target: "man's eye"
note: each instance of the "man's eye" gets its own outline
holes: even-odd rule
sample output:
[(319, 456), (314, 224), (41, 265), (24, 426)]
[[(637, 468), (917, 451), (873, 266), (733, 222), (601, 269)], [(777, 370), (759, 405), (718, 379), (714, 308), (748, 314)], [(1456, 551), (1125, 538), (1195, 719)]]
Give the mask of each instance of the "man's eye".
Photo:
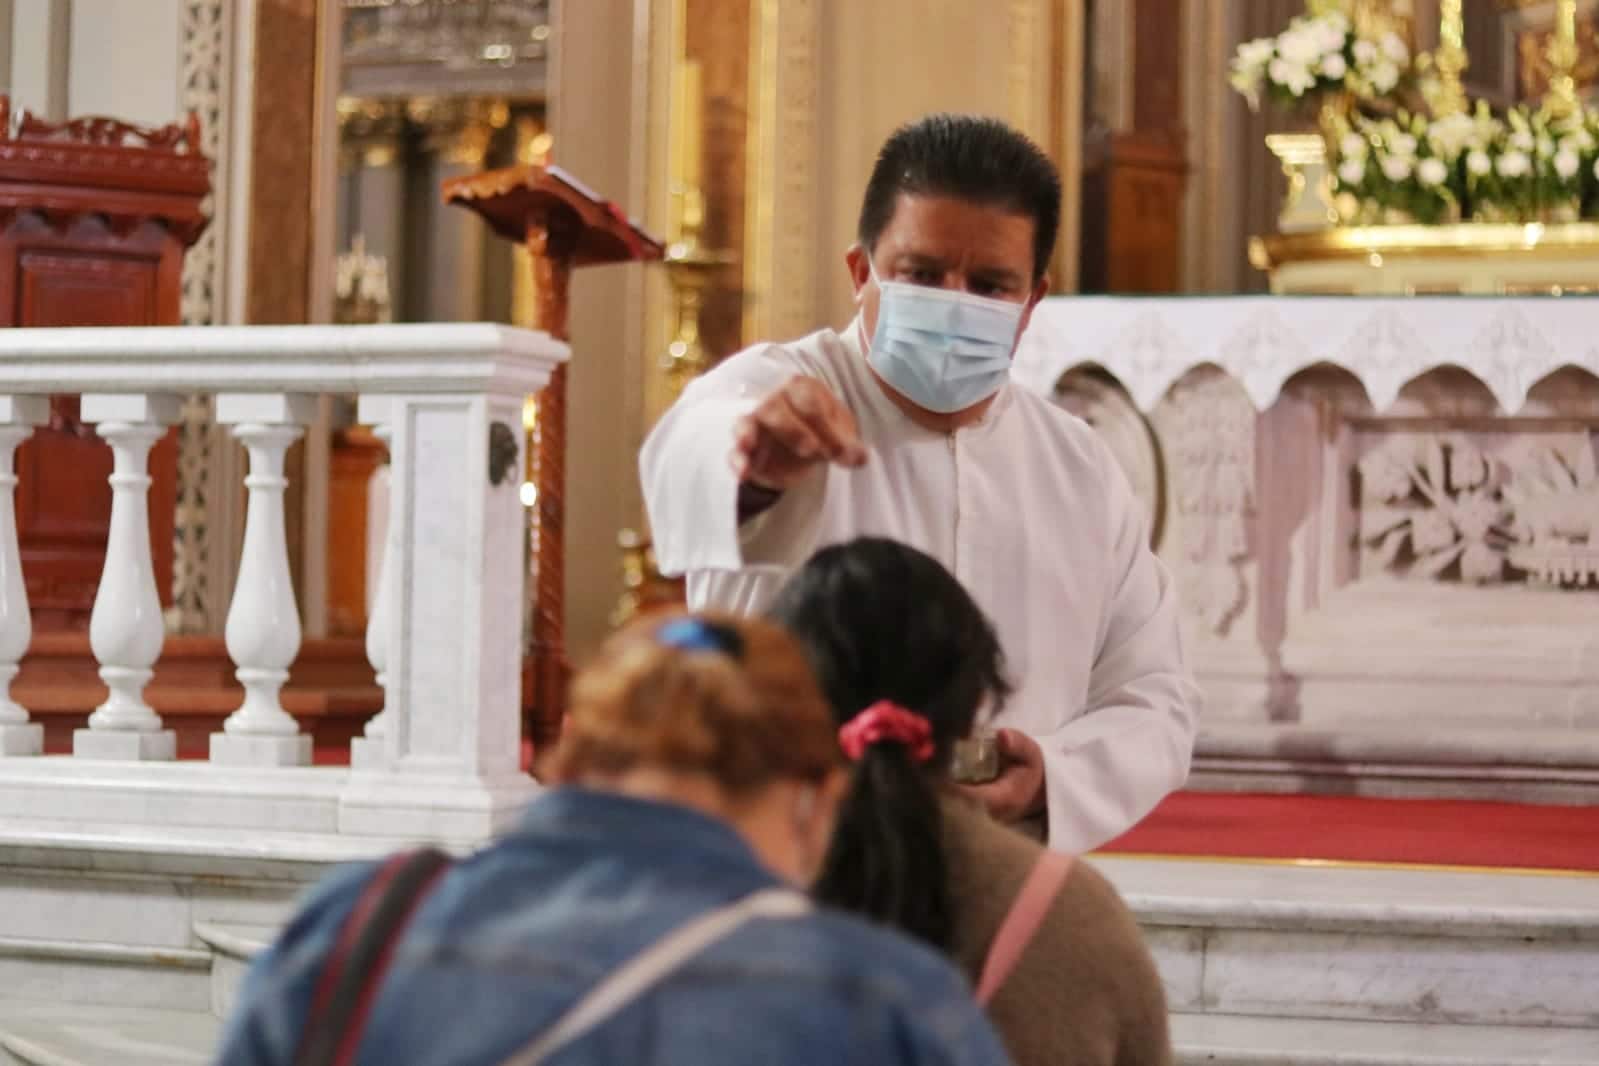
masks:
[(969, 291), (977, 295), (988, 297), (997, 297), (1006, 295), (1006, 289), (997, 283), (979, 280), (975, 280), (969, 284)]
[(917, 285), (936, 286), (942, 283), (942, 274), (938, 271), (930, 268), (920, 267), (911, 269), (907, 275), (908, 280)]

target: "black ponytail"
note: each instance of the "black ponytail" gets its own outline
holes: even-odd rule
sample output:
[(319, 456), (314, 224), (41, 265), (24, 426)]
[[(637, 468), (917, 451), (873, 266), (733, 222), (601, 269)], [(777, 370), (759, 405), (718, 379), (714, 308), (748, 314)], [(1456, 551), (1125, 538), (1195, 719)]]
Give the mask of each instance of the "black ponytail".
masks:
[(952, 945), (952, 916), (940, 803), (954, 743), (970, 734), (978, 711), (987, 700), (996, 710), (1009, 694), (1000, 647), (992, 626), (957, 580), (936, 561), (916, 550), (888, 540), (865, 538), (818, 552), (784, 587), (770, 613), (801, 640), (840, 726), (879, 700), (888, 700), (929, 720), (935, 749), (931, 760), (917, 763), (905, 745), (887, 741), (869, 745), (856, 766), (814, 894), (820, 900), (888, 924), (945, 951)]
[(857, 766), (841, 809), (824, 865), (813, 891), (818, 901), (850, 910), (898, 929), (947, 951), (951, 938), (951, 908), (942, 835), (942, 820), (936, 786), (922, 766), (913, 762), (905, 745), (888, 742), (870, 745)]

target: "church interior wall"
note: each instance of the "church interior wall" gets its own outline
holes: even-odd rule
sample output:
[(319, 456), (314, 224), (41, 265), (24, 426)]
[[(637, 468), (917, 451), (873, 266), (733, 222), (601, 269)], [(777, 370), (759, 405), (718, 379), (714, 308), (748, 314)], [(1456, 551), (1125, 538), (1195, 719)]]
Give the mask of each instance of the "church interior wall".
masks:
[(71, 0), (69, 108), (70, 115), (97, 114), (113, 115), (144, 124), (163, 125), (182, 113), (180, 65), (181, 40), (179, 0), (148, 0), (134, 5), (115, 0)]
[[(569, 380), (566, 540), (567, 628), (570, 649), (579, 656), (605, 635), (621, 588), (616, 541), (618, 530), (639, 524), (641, 509), (635, 461), (643, 425), (643, 266), (625, 265), (581, 269), (573, 275), (570, 311), (573, 359)], [(643, 162), (633, 144), (635, 79), (648, 77), (648, 43), (636, 38), (633, 0), (557, 0), (554, 9), (555, 59), (551, 74), (551, 129), (559, 163), (595, 186), (603, 195), (627, 205), (632, 167)]]
[(1049, 71), (1052, 21), (1060, 4), (1023, 0), (1006, 4), (999, 19), (991, 7), (955, 0), (883, 0), (869, 4), (825, 0), (820, 5), (816, 65), (824, 72), (817, 101), (818, 226), (813, 254), (819, 286), (814, 324), (842, 325), (853, 316), (853, 295), (841, 258), (854, 239), (861, 194), (882, 141), (896, 126), (931, 111), (950, 110), (987, 114), (1014, 122), (1047, 146), (1053, 142)]

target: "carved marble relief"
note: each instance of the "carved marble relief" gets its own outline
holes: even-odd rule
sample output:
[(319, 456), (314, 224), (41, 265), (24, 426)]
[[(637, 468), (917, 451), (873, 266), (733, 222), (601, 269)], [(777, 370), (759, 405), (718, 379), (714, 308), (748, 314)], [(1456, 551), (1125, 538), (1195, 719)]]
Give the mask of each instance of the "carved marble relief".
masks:
[(1214, 367), (1200, 367), (1175, 384), (1156, 414), (1181, 541), (1176, 554), (1179, 589), (1184, 610), (1197, 617), (1206, 631), (1225, 637), (1248, 604), (1250, 589), (1246, 565), (1249, 559), (1254, 506), (1256, 413), (1245, 392), (1226, 373)]
[(1147, 421), (1118, 382), (1102, 370), (1081, 367), (1060, 379), (1055, 401), (1093, 426), (1108, 445), (1149, 516), (1152, 547), (1165, 547), (1168, 527), (1175, 527), (1176, 543), (1169, 546), (1184, 610), (1197, 617), (1206, 630), (1225, 637), (1248, 604), (1250, 590), (1247, 572), (1254, 507), (1256, 411), (1242, 388), (1218, 367), (1200, 367), (1175, 384)]
[(1152, 546), (1160, 547), (1166, 505), (1158, 445), (1149, 424), (1117, 381), (1103, 371), (1093, 368), (1080, 368), (1065, 375), (1058, 383), (1054, 398), (1057, 404), (1094, 427), (1105, 441), (1130, 483), (1135, 495), (1143, 504), (1150, 524)]
[(1455, 581), (1479, 584), (1532, 583), (1579, 589), (1599, 582), (1599, 475), (1596, 471), (1595, 435), (1587, 430), (1548, 432), (1528, 431), (1515, 433), (1403, 432), (1390, 433), (1358, 462), (1361, 575), (1385, 573), (1413, 579)]

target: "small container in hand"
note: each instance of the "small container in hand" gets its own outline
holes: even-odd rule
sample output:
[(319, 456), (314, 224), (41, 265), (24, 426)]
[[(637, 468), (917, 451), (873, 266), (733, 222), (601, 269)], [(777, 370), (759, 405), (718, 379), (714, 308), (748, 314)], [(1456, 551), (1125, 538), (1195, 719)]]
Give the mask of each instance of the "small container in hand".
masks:
[(957, 783), (968, 785), (988, 783), (996, 779), (1000, 771), (997, 733), (992, 729), (980, 728), (970, 737), (955, 743), (952, 754), (952, 776)]

